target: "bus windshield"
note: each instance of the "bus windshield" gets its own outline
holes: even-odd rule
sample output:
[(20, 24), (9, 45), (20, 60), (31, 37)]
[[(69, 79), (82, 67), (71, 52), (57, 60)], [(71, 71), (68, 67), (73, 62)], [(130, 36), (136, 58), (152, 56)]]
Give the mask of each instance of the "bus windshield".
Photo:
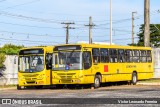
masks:
[(64, 51), (60, 51), (57, 53), (53, 54), (53, 70), (78, 70), (82, 69), (82, 52), (75, 52), (74, 50), (69, 52)]
[(40, 55), (35, 55), (31, 56), (20, 56), (19, 59), (19, 71), (26, 72), (35, 72), (42, 71), (44, 68), (44, 56)]

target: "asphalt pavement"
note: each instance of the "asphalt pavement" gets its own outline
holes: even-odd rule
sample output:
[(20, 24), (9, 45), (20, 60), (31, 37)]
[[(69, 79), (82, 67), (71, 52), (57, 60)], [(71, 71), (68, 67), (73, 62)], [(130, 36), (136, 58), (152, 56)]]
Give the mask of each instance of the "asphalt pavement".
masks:
[[(139, 106), (140, 107), (142, 106), (149, 107), (153, 106), (158, 107), (160, 103), (160, 85), (144, 85), (146, 84), (140, 85), (141, 84), (133, 85), (119, 85), (115, 84), (117, 85), (106, 85), (108, 86), (103, 85), (103, 86), (97, 89), (83, 88), (70, 88), (58, 89), (54, 88), (50, 89), (49, 88), (41, 89), (31, 89), (17, 90), (16, 87), (5, 89), (0, 90), (0, 98), (7, 99), (17, 100), (17, 98), (20, 100), (27, 100), (27, 104), (26, 105), (20, 104), (16, 104), (8, 105), (11, 106), (22, 106), (22, 105), (27, 107), (32, 106), (44, 107), (45, 106), (51, 106), (49, 107), (55, 106), (59, 107), (64, 106), (73, 107), (77, 106), (80, 107), (89, 106), (101, 107), (99, 106), (120, 107), (135, 107)], [(38, 100), (36, 101), (42, 100), (41, 104), (34, 104), (30, 105), (28, 104), (28, 100)], [(142, 101), (140, 105), (139, 103), (141, 102), (135, 103), (133, 101), (133, 100)], [(156, 100), (155, 101), (155, 102), (146, 103), (147, 100), (152, 101)], [(0, 105), (0, 106), (8, 107), (9, 106), (2, 104), (4, 105)], [(44, 104), (45, 102), (45, 105), (41, 105), (42, 103)]]

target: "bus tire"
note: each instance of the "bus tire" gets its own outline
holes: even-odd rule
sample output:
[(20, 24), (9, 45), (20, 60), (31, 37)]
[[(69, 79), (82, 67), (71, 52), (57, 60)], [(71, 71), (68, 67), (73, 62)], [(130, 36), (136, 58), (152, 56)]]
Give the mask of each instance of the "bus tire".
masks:
[(101, 78), (100, 80), (100, 75), (96, 75), (94, 79), (94, 88), (99, 88), (100, 87), (100, 83), (102, 82), (100, 82)]
[(137, 78), (137, 74), (138, 73), (134, 72), (132, 74), (132, 79), (131, 83), (134, 85), (136, 85), (138, 79)]
[(21, 86), (17, 85), (17, 90), (21, 90), (22, 89)]

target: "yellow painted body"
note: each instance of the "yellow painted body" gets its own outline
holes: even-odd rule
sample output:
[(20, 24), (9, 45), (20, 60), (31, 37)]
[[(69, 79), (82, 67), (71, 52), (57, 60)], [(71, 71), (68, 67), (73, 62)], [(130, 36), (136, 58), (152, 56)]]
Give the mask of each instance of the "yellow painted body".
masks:
[[(21, 86), (32, 86), (45, 85), (49, 85), (53, 84), (51, 82), (51, 72), (50, 68), (48, 71), (46, 68), (46, 60), (44, 60), (44, 69), (41, 71), (29, 73), (31, 72), (27, 72), (27, 73), (20, 71), (18, 73), (18, 85)], [(53, 51), (54, 46), (53, 48), (53, 46), (48, 46), (46, 47), (35, 47), (22, 49), (22, 50), (29, 49), (36, 49), (43, 48), (44, 52), (43, 56), (44, 56), (45, 59), (46, 57), (46, 53), (50, 53), (50, 55)], [(25, 55), (28, 56), (33, 56), (31, 55)], [(21, 56), (20, 54), (19, 57)]]
[[(83, 70), (66, 70), (52, 71), (52, 83), (55, 84), (90, 84), (94, 83), (94, 79), (96, 74), (100, 74), (102, 79), (101, 83), (109, 82), (126, 81), (130, 81), (132, 78), (132, 74), (135, 70), (136, 74), (137, 72), (138, 80), (153, 78), (153, 60), (152, 58), (152, 62), (142, 63), (143, 62), (133, 63), (128, 63), (126, 62), (122, 63), (116, 62), (118, 63), (100, 63), (94, 64), (93, 61), (93, 57), (92, 60), (92, 67), (86, 70), (82, 69)], [(84, 52), (86, 50), (91, 52), (92, 54), (92, 48), (98, 48), (117, 49), (128, 49), (147, 50), (151, 50), (151, 48), (149, 47), (137, 47), (127, 46), (123, 46), (111, 45), (113, 46), (107, 45), (89, 44), (78, 44), (76, 45), (81, 45), (82, 49), (80, 51)], [(105, 72), (104, 67), (104, 66), (108, 66), (108, 72)], [(71, 46), (69, 45), (61, 45), (64, 46)]]

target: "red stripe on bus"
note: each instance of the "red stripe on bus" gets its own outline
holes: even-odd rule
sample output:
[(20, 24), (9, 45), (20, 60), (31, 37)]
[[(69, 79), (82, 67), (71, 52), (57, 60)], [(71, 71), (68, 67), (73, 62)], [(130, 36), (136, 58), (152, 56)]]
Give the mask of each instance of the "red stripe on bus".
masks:
[(104, 65), (104, 72), (108, 72), (108, 65)]

